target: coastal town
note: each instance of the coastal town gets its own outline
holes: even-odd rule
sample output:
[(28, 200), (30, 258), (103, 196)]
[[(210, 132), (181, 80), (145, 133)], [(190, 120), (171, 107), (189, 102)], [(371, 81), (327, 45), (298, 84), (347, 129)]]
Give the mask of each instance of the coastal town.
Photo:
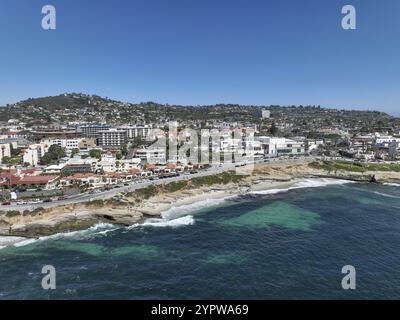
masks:
[[(114, 205), (128, 203), (126, 194), (136, 194), (155, 186), (184, 183), (197, 179), (232, 174), (231, 181), (245, 166), (249, 171), (261, 166), (277, 166), (289, 162), (291, 166), (282, 167), (280, 175), (293, 165), (308, 165), (302, 169), (305, 175), (309, 170), (324, 170), (332, 175), (344, 170), (356, 172), (379, 171), (398, 171), (400, 162), (400, 119), (378, 112), (326, 109), (316, 106), (281, 107), (277, 106), (248, 106), (226, 105), (187, 107), (146, 103), (135, 105), (83, 94), (64, 94), (59, 96), (28, 100), (1, 108), (0, 137), (0, 164), (1, 212), (9, 217), (22, 216), (45, 209), (110, 200)], [(7, 227), (9, 222), (3, 221)]]
[[(78, 193), (95, 192), (142, 181), (150, 181), (182, 175), (193, 175), (202, 170), (234, 162), (234, 158), (220, 156), (233, 153), (240, 154), (242, 162), (302, 157), (306, 156), (325, 157), (357, 162), (395, 162), (400, 160), (400, 121), (387, 115), (371, 112), (355, 112), (354, 118), (341, 119), (341, 115), (351, 112), (312, 107), (314, 116), (310, 118), (305, 111), (307, 107), (289, 108), (286, 114), (279, 107), (252, 107), (222, 106), (209, 107), (204, 119), (187, 119), (186, 113), (192, 112), (183, 106), (179, 116), (179, 106), (162, 106), (165, 112), (156, 112), (156, 106), (146, 109), (142, 104), (137, 107), (99, 97), (80, 94), (65, 94), (59, 97), (26, 101), (3, 108), (0, 126), (0, 185), (2, 189), (2, 205), (57, 201)], [(172, 122), (175, 126), (177, 136), (186, 128), (200, 129), (207, 128), (217, 132), (218, 139), (196, 148), (195, 152), (204, 149), (221, 157), (211, 163), (205, 158), (180, 156), (179, 152), (171, 155), (165, 147), (157, 146), (157, 141), (171, 135), (167, 128)], [(249, 133), (236, 138), (231, 135), (232, 130)], [(246, 114), (241, 122), (236, 115), (241, 112)], [(127, 107), (132, 109), (130, 116), (125, 116)], [(63, 102), (70, 105), (64, 107)], [(187, 133), (184, 139), (188, 140)], [(48, 122), (43, 122), (48, 117)]]

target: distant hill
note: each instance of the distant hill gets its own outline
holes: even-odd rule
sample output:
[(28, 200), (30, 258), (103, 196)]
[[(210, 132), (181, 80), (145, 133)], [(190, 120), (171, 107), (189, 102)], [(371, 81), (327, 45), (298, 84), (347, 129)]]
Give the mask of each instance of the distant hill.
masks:
[(0, 121), (7, 121), (11, 119), (18, 119), (30, 125), (40, 125), (47, 126), (53, 124), (59, 124), (63, 125), (74, 122), (104, 122), (116, 125), (130, 123), (160, 123), (172, 120), (198, 122), (205, 123), (212, 120), (216, 121), (258, 123), (260, 119), (261, 108), (270, 110), (274, 122), (295, 127), (300, 132), (309, 128), (337, 127), (358, 128), (368, 131), (391, 128), (399, 125), (399, 119), (382, 112), (333, 109), (322, 108), (318, 106), (280, 106), (276, 105), (264, 106), (246, 106), (234, 104), (223, 104), (200, 106), (165, 105), (153, 102), (135, 103), (127, 103), (99, 96), (80, 93), (67, 93), (56, 96), (32, 98), (0, 108)]

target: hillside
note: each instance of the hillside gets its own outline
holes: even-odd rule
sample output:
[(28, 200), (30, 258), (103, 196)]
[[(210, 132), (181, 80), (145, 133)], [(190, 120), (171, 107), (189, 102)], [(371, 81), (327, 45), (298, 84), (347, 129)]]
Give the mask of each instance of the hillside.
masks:
[(164, 123), (170, 120), (184, 121), (193, 125), (212, 121), (216, 122), (220, 121), (250, 123), (260, 123), (260, 112), (262, 108), (270, 110), (273, 120), (265, 120), (267, 125), (273, 122), (285, 129), (294, 132), (322, 128), (333, 128), (338, 127), (368, 132), (385, 130), (389, 131), (400, 124), (400, 120), (385, 113), (376, 111), (359, 111), (321, 108), (317, 106), (246, 106), (230, 104), (223, 104), (204, 106), (192, 106), (164, 105), (152, 102), (147, 102), (135, 104), (117, 101), (95, 95), (90, 95), (78, 93), (68, 93), (63, 95), (28, 99), (5, 107), (0, 109), (0, 118), (3, 123), (11, 119), (17, 119), (25, 123), (29, 126), (35, 126), (39, 125), (46, 126), (57, 124), (65, 125), (69, 123), (84, 122), (104, 122), (115, 125), (130, 123)]

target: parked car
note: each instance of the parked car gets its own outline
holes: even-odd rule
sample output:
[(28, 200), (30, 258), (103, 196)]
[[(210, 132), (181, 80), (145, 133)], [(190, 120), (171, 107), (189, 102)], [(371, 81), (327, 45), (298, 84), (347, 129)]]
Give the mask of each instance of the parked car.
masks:
[(7, 201), (5, 202), (3, 202), (2, 205), (5, 206), (7, 205), (11, 205), (11, 202)]

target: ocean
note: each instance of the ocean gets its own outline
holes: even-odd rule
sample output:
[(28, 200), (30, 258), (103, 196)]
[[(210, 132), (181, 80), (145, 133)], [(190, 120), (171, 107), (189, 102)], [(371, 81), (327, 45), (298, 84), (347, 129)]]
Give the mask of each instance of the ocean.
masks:
[[(0, 299), (400, 299), (400, 189), (398, 185), (384, 185), (349, 183), (323, 180), (307, 180), (287, 190), (268, 190), (220, 200), (210, 200), (168, 210), (161, 219), (151, 219), (141, 226), (121, 227), (104, 224), (82, 231), (56, 235), (35, 240), (24, 240), (15, 245), (0, 249)], [(41, 284), (43, 276), (41, 272), (43, 265), (53, 265), (56, 271), (56, 290), (43, 290)], [(342, 289), (342, 268), (346, 265), (354, 266), (356, 273), (356, 290)]]

